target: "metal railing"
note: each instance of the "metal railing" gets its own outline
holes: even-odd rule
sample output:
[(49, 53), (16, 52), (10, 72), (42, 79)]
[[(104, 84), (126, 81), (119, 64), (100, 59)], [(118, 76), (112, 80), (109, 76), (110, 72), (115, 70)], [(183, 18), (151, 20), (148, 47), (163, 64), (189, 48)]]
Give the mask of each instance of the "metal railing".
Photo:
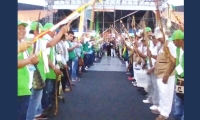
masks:
[[(114, 6), (112, 5), (128, 6), (155, 6), (155, 4), (154, 0), (105, 0), (101, 3), (96, 3), (97, 6), (107, 5)], [(57, 5), (81, 5), (87, 2), (89, 0), (52, 0), (55, 2), (52, 4)], [(168, 0), (160, 0), (160, 5), (167, 1)]]

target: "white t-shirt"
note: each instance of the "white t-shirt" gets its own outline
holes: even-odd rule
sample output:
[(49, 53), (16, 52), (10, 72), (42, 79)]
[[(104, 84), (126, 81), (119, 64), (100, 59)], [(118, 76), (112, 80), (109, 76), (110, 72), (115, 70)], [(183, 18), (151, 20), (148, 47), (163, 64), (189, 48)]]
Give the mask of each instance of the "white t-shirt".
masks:
[[(69, 59), (69, 55), (68, 50), (69, 46), (67, 42), (65, 41), (60, 41), (57, 45), (58, 47), (57, 48), (60, 52), (61, 50), (61, 59), (63, 60), (61, 60), (64, 65), (66, 65), (66, 61), (67, 63)], [(64, 52), (64, 51), (65, 51), (66, 52)], [(65, 56), (64, 54), (65, 53)]]
[(183, 58), (182, 57), (184, 53), (183, 49), (181, 48), (180, 47), (180, 52), (179, 63), (182, 63), (182, 59), (185, 59)]
[[(158, 52), (157, 49), (158, 51), (158, 44), (155, 46), (153, 45), (149, 47), (149, 49), (151, 52), (151, 54), (157, 56)], [(151, 59), (151, 60), (153, 67), (156, 61), (156, 59), (152, 58)], [(149, 63), (149, 59), (147, 62)], [(150, 67), (150, 66), (149, 65), (149, 67)]]
[[(176, 58), (176, 47), (173, 42), (168, 42), (169, 51), (171, 55), (175, 58)], [(158, 54), (163, 53), (163, 45), (162, 47), (158, 52)]]
[(145, 55), (147, 55), (147, 47), (142, 45), (139, 47), (138, 46), (138, 50), (144, 54)]
[[(51, 40), (52, 40), (51, 36), (50, 36), (47, 34), (42, 37), (46, 39), (49, 41), (42, 40), (43, 42), (47, 42), (47, 43)], [(50, 48), (46, 48), (46, 51), (47, 55), (50, 55)], [(55, 54), (53, 56), (53, 62), (52, 60), (53, 65), (55, 65), (55, 61), (56, 63), (55, 58)], [(52, 47), (53, 49), (53, 53), (55, 53), (55, 48), (56, 47)]]

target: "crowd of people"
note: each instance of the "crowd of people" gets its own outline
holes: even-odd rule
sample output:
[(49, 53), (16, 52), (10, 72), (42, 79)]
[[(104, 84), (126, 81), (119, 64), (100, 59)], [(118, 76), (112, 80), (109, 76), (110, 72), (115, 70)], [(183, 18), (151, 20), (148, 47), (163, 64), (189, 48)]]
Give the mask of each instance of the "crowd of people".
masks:
[[(95, 36), (92, 36), (88, 33), (83, 33), (81, 37), (75, 36), (73, 31), (70, 30), (70, 23), (62, 27), (57, 31), (49, 32), (37, 40), (33, 40), (39, 33), (47, 30), (53, 27), (54, 23), (46, 23), (43, 27), (41, 23), (36, 22), (32, 22), (30, 26), (26, 23), (18, 20), (18, 120), (39, 120), (48, 118), (55, 115), (56, 103), (56, 95), (59, 90), (59, 86), (61, 86), (63, 92), (69, 92), (75, 84), (79, 81), (83, 73), (87, 71), (90, 66), (94, 65), (95, 59), (102, 56), (100, 55), (106, 51), (106, 56), (116, 56), (123, 58), (126, 63), (127, 70), (126, 73), (129, 74), (128, 80), (133, 82), (134, 86), (138, 87), (138, 91), (147, 96), (147, 99), (142, 101), (145, 103), (149, 103), (153, 104), (149, 109), (155, 114), (160, 114), (155, 120), (164, 120), (168, 118), (171, 112), (172, 112), (176, 120), (184, 120), (184, 30), (175, 30), (171, 36), (167, 33), (165, 29), (161, 30), (159, 26), (153, 30), (147, 26), (145, 30), (138, 30), (134, 35), (129, 38), (121, 36), (111, 37), (104, 39), (97, 43)], [(140, 80), (137, 74), (139, 70), (145, 70), (148, 77), (148, 83), (146, 88), (136, 85)], [(26, 27), (30, 27), (29, 35), (26, 35)], [(144, 35), (147, 35), (147, 39), (145, 39)], [(60, 77), (60, 83), (58, 81)]]
[[(83, 73), (86, 73), (90, 66), (94, 65), (94, 61), (100, 57), (101, 53), (99, 43), (95, 41), (95, 37), (90, 35), (89, 33), (85, 33), (81, 36), (79, 40), (74, 34), (74, 32), (69, 30), (70, 24), (66, 25), (62, 27), (57, 31), (49, 32), (35, 42), (33, 39), (41, 32), (45, 31), (49, 29), (55, 25), (52, 23), (46, 23), (43, 27), (41, 23), (36, 22), (32, 22), (30, 26), (26, 23), (18, 20), (18, 111), (18, 120), (36, 120), (47, 119), (47, 118), (55, 115), (56, 103), (56, 98), (55, 96), (61, 84), (62, 88), (62, 92), (68, 92), (72, 89), (71, 86), (74, 86), (81, 78)], [(26, 34), (26, 27), (30, 27), (29, 34)], [(60, 77), (60, 83), (58, 81)]]
[[(124, 37), (124, 41), (116, 48), (119, 48), (120, 54), (119, 56), (123, 58), (126, 63), (127, 70), (127, 74), (129, 74), (128, 80), (132, 81), (133, 85), (137, 87), (138, 91), (139, 91), (148, 98), (142, 101), (147, 104), (154, 104), (150, 108), (151, 112), (159, 115), (155, 120), (164, 120), (168, 119), (171, 113), (176, 120), (184, 120), (184, 28), (181, 26), (179, 30), (175, 30), (171, 36), (168, 31), (163, 28), (163, 31), (160, 27), (156, 27), (154, 31), (151, 28), (147, 27), (143, 30), (138, 30), (134, 36), (130, 36), (130, 40), (128, 43), (126, 42), (128, 38)], [(146, 87), (137, 85), (141, 80), (141, 77), (139, 77), (139, 71), (146, 71), (143, 73), (147, 75), (146, 83)], [(147, 39), (145, 39), (145, 34), (147, 35)]]

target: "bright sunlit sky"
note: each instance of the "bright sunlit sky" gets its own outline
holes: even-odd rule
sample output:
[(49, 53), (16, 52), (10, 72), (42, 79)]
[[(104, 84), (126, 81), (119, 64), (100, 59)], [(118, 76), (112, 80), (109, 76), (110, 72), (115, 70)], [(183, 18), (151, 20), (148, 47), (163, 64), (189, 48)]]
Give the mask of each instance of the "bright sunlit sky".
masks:
[[(18, 0), (18, 3), (23, 3), (28, 4), (41, 6), (45, 6), (45, 0)], [(174, 5), (175, 6), (179, 6), (184, 5), (184, 0), (168, 0), (168, 3)]]

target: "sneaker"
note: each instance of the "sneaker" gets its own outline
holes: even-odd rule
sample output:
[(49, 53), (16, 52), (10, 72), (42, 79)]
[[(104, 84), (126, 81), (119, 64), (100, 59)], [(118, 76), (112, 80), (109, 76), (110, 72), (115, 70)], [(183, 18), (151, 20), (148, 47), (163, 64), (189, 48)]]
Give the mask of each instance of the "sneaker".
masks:
[(80, 81), (80, 77), (79, 79), (77, 76), (76, 81)]
[(158, 120), (167, 120), (167, 118), (161, 115), (160, 115), (155, 119)]
[(41, 115), (42, 114), (37, 114), (39, 115), (36, 115), (33, 117), (37, 117)]
[[(161, 113), (157, 110), (152, 110), (150, 111), (154, 114), (159, 114)], [(156, 120), (157, 120), (157, 119), (156, 118)]]
[(48, 117), (44, 115), (40, 115), (40, 116), (34, 118), (34, 120), (44, 120), (48, 119)]
[(144, 90), (141, 90), (142, 95), (146, 95), (145, 96), (149, 94)]
[(134, 80), (134, 77), (129, 76), (128, 79), (128, 80), (132, 81), (130, 80)]
[(158, 107), (155, 105), (154, 105), (149, 108), (152, 110), (157, 110)]
[(76, 79), (72, 79), (73, 82), (78, 81)]
[(137, 87), (137, 91), (143, 91), (145, 89), (142, 87)]
[(148, 100), (143, 100), (143, 103), (150, 103), (150, 101)]
[(137, 87), (137, 82), (132, 82), (133, 86)]
[(70, 88), (65, 88), (64, 92), (69, 92), (70, 90)]

